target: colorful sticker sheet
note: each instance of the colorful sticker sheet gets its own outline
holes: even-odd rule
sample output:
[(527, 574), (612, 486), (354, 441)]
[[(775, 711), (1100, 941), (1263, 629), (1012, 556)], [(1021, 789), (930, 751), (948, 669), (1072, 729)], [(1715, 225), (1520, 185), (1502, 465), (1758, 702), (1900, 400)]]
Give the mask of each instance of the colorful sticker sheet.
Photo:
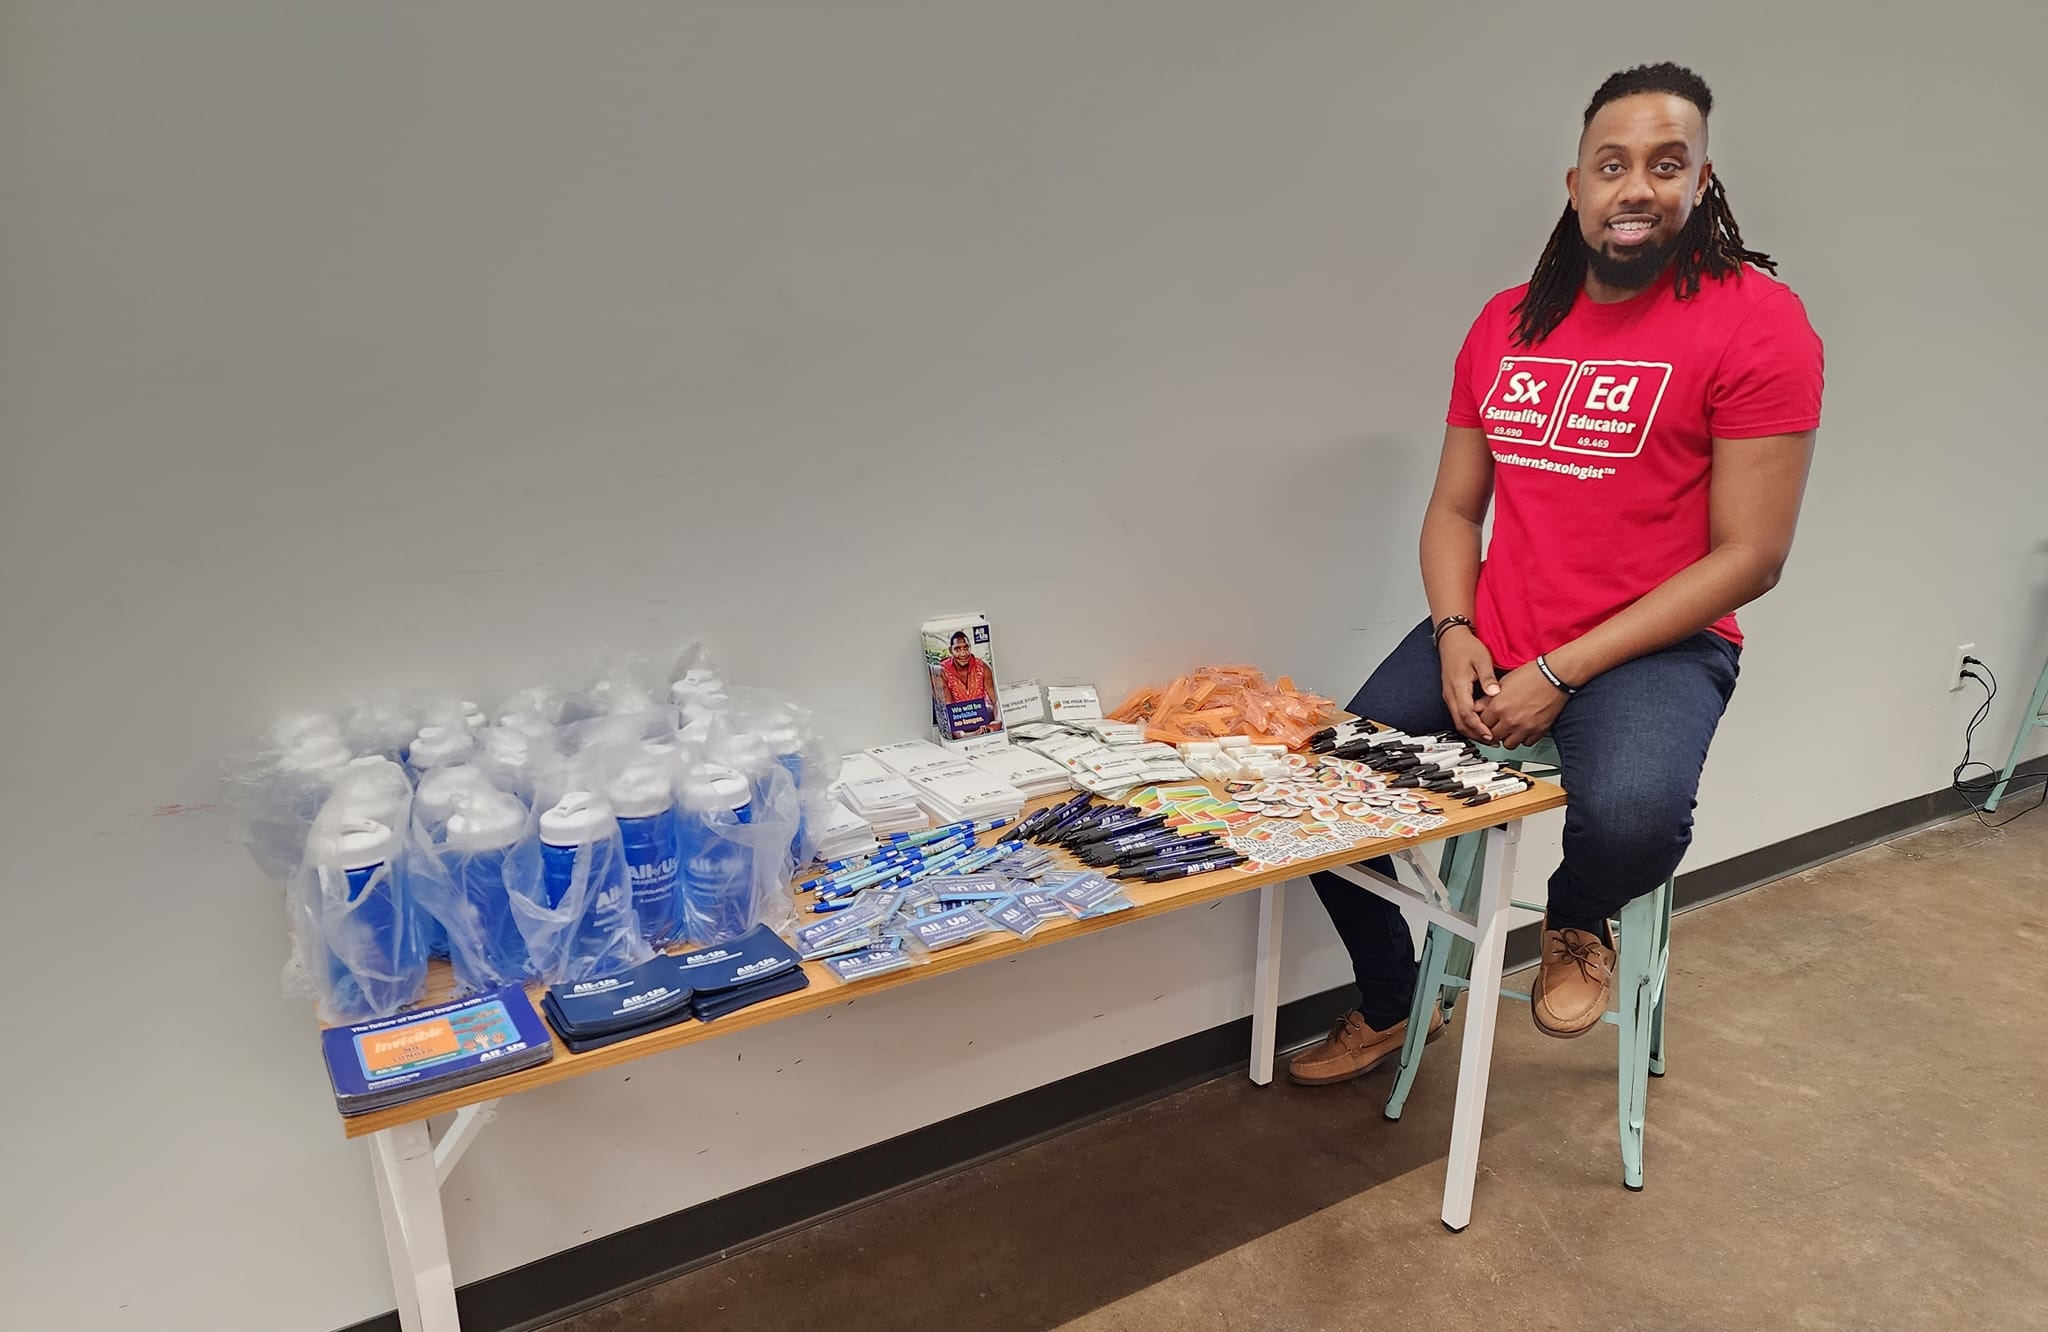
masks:
[(1255, 869), (1337, 854), (1372, 840), (1412, 838), (1448, 822), (1438, 805), (1426, 794), (1393, 786), (1361, 761), (1291, 754), (1286, 759), (1289, 775), (1279, 779), (1229, 782), (1222, 797), (1204, 785), (1156, 786), (1135, 792), (1127, 802), (1150, 813), (1167, 812), (1167, 826), (1193, 831), (1214, 831)]

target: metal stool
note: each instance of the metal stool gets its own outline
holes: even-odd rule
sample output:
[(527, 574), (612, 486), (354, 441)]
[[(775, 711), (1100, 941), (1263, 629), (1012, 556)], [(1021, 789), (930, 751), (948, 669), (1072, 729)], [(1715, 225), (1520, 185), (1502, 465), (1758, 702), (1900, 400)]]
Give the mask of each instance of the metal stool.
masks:
[(1994, 812), (2003, 796), (2021, 757), (2032, 730), (2037, 727), (2048, 727), (2048, 717), (2043, 717), (2044, 704), (2048, 704), (2048, 662), (2045, 662), (2027, 711), (2022, 718), (2006, 763), (1984, 806), (1985, 812)]
[[(1664, 1009), (1674, 879), (1669, 880), (1623, 906), (1617, 926), (1616, 1008), (1602, 1017), (1619, 1032), (1619, 1129), (1625, 1186), (1636, 1192), (1643, 1188), (1643, 1138), (1648, 1076), (1664, 1074)], [(1438, 1006), (1448, 1021), (1458, 992), (1469, 988), (1473, 953), (1471, 943), (1432, 923), (1424, 936), (1416, 993), (1411, 1008), (1398, 1072), (1385, 1111), (1386, 1118), (1399, 1119), (1423, 1056), (1431, 1006)], [(1456, 910), (1471, 911), (1478, 884), (1478, 837), (1454, 838), (1445, 848), (1439, 874)], [(1480, 747), (1486, 756), (1535, 775), (1555, 775), (1559, 758), (1553, 743), (1547, 739), (1512, 751)], [(1502, 988), (1501, 995), (1528, 1002), (1528, 993)], [(1542, 912), (1543, 904), (1516, 901), (1515, 906)], [(2035, 707), (2038, 713), (2043, 692), (2037, 691)], [(2048, 691), (2048, 672), (2044, 672), (2043, 689)]]

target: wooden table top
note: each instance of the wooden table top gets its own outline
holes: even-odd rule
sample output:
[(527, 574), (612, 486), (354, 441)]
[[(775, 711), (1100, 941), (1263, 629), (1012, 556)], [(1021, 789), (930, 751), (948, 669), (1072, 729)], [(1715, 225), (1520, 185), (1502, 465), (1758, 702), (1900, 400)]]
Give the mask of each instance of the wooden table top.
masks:
[[(1051, 920), (1026, 940), (1002, 930), (929, 955), (924, 964), (845, 984), (820, 962), (803, 963), (810, 982), (806, 989), (758, 1003), (709, 1023), (691, 1019), (583, 1054), (572, 1053), (555, 1037), (553, 1057), (544, 1064), (377, 1111), (341, 1118), (349, 1139), (544, 1086), (900, 986), (923, 982), (966, 968), (1337, 866), (1444, 840), (1563, 806), (1566, 794), (1552, 781), (1537, 780), (1531, 789), (1471, 809), (1447, 801), (1447, 823), (1414, 837), (1376, 839), (1340, 852), (1272, 867), (1249, 864), (1157, 884), (1133, 883), (1125, 887), (1133, 908), (1088, 920)], [(424, 1004), (451, 997), (456, 986), (446, 961), (434, 961)], [(1068, 798), (1071, 792), (1031, 801), (1026, 812)], [(535, 981), (527, 988), (537, 1010), (547, 985)], [(1084, 869), (1062, 850), (1055, 850), (1056, 860)], [(805, 893), (799, 897), (799, 912), (812, 898)]]

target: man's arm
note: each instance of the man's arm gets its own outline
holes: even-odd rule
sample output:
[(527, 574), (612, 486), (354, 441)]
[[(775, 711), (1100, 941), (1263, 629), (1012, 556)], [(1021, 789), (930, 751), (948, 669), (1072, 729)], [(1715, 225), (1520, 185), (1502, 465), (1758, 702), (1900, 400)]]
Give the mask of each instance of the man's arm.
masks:
[[(1480, 428), (1447, 427), (1435, 485), (1425, 513), (1420, 540), (1421, 572), (1433, 624), (1449, 616), (1472, 617), (1481, 560), (1481, 530), (1492, 495), (1493, 460)], [(1472, 739), (1491, 739), (1474, 703), (1475, 688), (1490, 695), (1498, 689), (1489, 652), (1468, 627), (1453, 627), (1439, 643), (1443, 696), (1457, 728)]]
[(1769, 591), (1777, 582), (1791, 549), (1815, 436), (1810, 432), (1742, 440), (1714, 439), (1709, 506), (1711, 552), (1582, 637), (1549, 651), (1546, 658), (1561, 678), (1574, 686), (1622, 663), (1679, 642)]
[(1420, 539), (1421, 572), (1432, 621), (1439, 622), (1448, 615), (1472, 616), (1481, 558), (1481, 531), (1492, 493), (1493, 461), (1480, 429), (1447, 426), (1434, 488), (1426, 509)]
[[(1583, 636), (1549, 650), (1545, 658), (1560, 679), (1575, 687), (1616, 666), (1688, 638), (1774, 587), (1790, 551), (1815, 437), (1810, 432), (1750, 439), (1714, 439), (1709, 505), (1710, 552)], [(1531, 663), (1510, 673), (1498, 693), (1480, 708), (1482, 723), (1507, 747), (1531, 742), (1546, 733), (1566, 700)]]

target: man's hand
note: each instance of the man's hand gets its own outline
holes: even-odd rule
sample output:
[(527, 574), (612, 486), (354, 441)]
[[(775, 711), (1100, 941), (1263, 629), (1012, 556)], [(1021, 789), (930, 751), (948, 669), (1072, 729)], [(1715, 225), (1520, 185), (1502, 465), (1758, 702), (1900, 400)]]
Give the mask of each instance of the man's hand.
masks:
[(1442, 694), (1457, 730), (1469, 738), (1486, 743), (1495, 743), (1474, 696), (1482, 691), (1489, 699), (1500, 692), (1490, 652), (1468, 626), (1455, 625), (1445, 632), (1439, 643)]
[(1479, 723), (1491, 734), (1490, 743), (1502, 748), (1513, 748), (1532, 743), (1546, 735), (1569, 697), (1549, 682), (1534, 663), (1530, 662), (1510, 672), (1501, 680), (1497, 691), (1477, 707)]

